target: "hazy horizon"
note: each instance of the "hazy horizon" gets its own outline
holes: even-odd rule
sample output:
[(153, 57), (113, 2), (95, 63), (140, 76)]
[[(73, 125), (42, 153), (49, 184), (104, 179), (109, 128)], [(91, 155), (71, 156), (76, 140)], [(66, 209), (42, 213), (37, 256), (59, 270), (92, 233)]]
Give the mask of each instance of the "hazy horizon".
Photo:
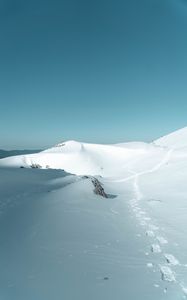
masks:
[[(0, 150), (10, 151), (23, 150), (44, 150), (48, 148), (50, 148), (55, 145), (59, 143), (69, 141), (74, 140), (78, 142), (90, 143), (101, 144), (110, 144), (132, 142), (144, 142), (149, 143), (155, 141), (155, 140), (171, 133), (173, 132), (168, 132), (151, 140), (138, 140), (134, 139), (124, 140), (120, 140), (113, 143), (109, 142), (97, 141), (86, 140), (74, 139), (60, 140), (55, 143), (47, 145), (42, 145), (39, 147), (32, 147), (32, 146), (29, 148), (14, 148), (16, 147), (10, 148), (0, 148)], [(183, 128), (178, 128), (174, 131), (181, 129)]]

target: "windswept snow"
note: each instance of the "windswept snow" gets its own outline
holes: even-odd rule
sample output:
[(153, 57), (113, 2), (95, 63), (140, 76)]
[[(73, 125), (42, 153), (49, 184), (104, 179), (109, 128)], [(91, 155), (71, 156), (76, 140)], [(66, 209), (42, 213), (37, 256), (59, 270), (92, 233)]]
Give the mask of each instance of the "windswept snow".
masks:
[[(142, 299), (147, 300), (172, 300), (185, 299), (187, 295), (187, 220), (186, 216), (187, 210), (187, 127), (149, 144), (140, 142), (124, 143), (112, 145), (103, 145), (83, 143), (72, 141), (64, 142), (42, 152), (35, 154), (11, 157), (0, 160), (0, 263), (1, 269), (0, 298), (11, 300), (55, 299), (80, 300), (92, 299), (105, 300), (121, 299), (134, 300)], [(94, 193), (93, 177), (100, 185), (100, 189), (106, 193), (107, 199)], [(37, 166), (43, 170), (30, 169)]]

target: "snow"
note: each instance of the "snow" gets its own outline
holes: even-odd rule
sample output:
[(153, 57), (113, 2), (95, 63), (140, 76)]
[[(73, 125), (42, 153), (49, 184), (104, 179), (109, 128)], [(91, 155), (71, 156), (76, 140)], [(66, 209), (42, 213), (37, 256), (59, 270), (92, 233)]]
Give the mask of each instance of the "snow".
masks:
[(160, 270), (162, 275), (162, 278), (163, 280), (171, 282), (176, 280), (175, 277), (174, 273), (172, 271), (169, 267), (165, 266), (160, 266)]
[[(61, 143), (40, 153), (11, 157), (0, 160), (0, 264), (1, 268), (0, 293), (1, 298), (10, 300), (57, 299), (95, 299), (110, 300), (117, 299), (174, 300), (187, 298), (187, 223), (186, 219), (187, 205), (187, 190), (186, 186), (187, 170), (187, 129), (184, 128), (150, 144), (140, 142), (124, 143), (112, 145), (103, 145), (83, 143), (71, 141)], [(98, 178), (109, 198), (104, 198), (94, 194), (94, 189), (90, 175)], [(40, 165), (41, 169), (31, 169), (31, 165)]]
[(151, 247), (151, 251), (155, 253), (160, 253), (161, 251), (161, 249), (159, 245), (157, 244), (152, 244)]
[(158, 145), (164, 147), (168, 147), (174, 149), (180, 149), (186, 147), (187, 147), (187, 127), (185, 127), (169, 134), (166, 136), (160, 138), (153, 143), (156, 145)]
[(99, 175), (107, 177), (118, 176), (122, 175), (124, 178), (124, 170), (129, 175), (128, 166), (129, 164), (146, 158), (147, 163), (153, 165), (152, 162), (153, 157), (158, 157), (165, 154), (165, 149), (160, 149), (159, 147), (153, 146), (137, 143), (132, 143), (131, 147), (127, 142), (127, 146), (123, 145), (122, 147), (118, 145), (104, 145), (81, 143), (74, 141), (69, 141), (62, 144), (62, 146), (56, 146), (39, 153), (30, 155), (17, 156), (0, 160), (0, 166), (19, 167), (29, 167), (34, 164), (39, 165), (43, 168), (59, 169), (63, 169), (68, 172), (79, 175), (89, 174), (90, 175)]
[[(132, 222), (128, 206), (123, 197), (104, 199), (94, 194), (91, 180), (70, 175), (72, 183), (67, 185), (69, 175), (61, 171), (51, 170), (17, 169), (6, 168), (8, 169), (0, 169), (1, 185), (0, 245), (1, 250), (0, 261), (1, 268), (0, 275), (0, 294), (2, 299), (15, 300), (24, 300), (43, 299), (47, 300), (76, 299), (80, 300), (85, 299), (123, 299), (125, 294), (126, 299), (136, 299), (140, 295), (143, 299), (150, 300), (152, 292), (152, 287), (155, 281), (159, 280), (159, 274), (150, 275), (150, 271), (146, 264), (147, 260), (143, 252), (138, 251), (142, 246), (142, 241), (136, 235), (136, 224)], [(162, 299), (162, 289), (155, 292), (156, 299)], [(132, 285), (136, 286), (135, 290)]]
[(166, 261), (170, 264), (173, 265), (179, 265), (179, 261), (171, 254), (165, 254)]

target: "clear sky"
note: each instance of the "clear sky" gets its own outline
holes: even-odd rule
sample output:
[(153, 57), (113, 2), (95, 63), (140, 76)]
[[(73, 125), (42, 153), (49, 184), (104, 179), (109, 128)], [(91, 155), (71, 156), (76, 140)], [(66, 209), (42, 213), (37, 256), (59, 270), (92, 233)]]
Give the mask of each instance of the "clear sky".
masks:
[(47, 0), (0, 0), (0, 148), (34, 148), (47, 147), (63, 140), (73, 139), (82, 141), (104, 143), (112, 143), (124, 141), (139, 140), (149, 141), (179, 128), (187, 125), (187, 1), (182, 0)]

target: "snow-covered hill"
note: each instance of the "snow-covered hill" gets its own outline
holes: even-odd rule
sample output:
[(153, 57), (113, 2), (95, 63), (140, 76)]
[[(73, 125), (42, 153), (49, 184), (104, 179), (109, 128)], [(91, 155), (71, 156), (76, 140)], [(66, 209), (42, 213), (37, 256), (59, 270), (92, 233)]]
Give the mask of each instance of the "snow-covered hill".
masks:
[(90, 144), (73, 141), (69, 141), (58, 144), (55, 146), (39, 153), (27, 155), (21, 155), (3, 159), (0, 160), (0, 166), (21, 167), (29, 167), (38, 165), (40, 168), (63, 169), (68, 172), (80, 175), (86, 174), (108, 176), (122, 176), (124, 169), (128, 169), (129, 164), (134, 164), (135, 161), (139, 167), (141, 161), (153, 162), (163, 156), (167, 150), (167, 148), (173, 149), (184, 150), (186, 153), (187, 143), (187, 127), (183, 128), (157, 140), (152, 143), (135, 142), (127, 143), (123, 143), (112, 145)]
[(133, 143), (110, 145), (105, 145), (82, 143), (74, 141), (68, 141), (39, 153), (30, 155), (17, 156), (0, 160), (0, 166), (8, 167), (32, 167), (37, 166), (41, 168), (62, 169), (68, 172), (79, 175), (89, 174), (90, 175), (113, 176), (123, 176), (125, 170), (128, 171), (128, 165), (137, 161), (141, 161), (146, 157), (147, 161), (157, 160), (159, 157), (164, 155), (166, 150), (151, 144), (141, 143)]
[[(88, 144), (71, 141), (62, 143), (40, 153), (0, 159), (0, 298), (11, 300), (31, 300), (35, 299), (56, 300), (64, 299), (69, 300), (111, 300), (115, 299), (138, 300), (174, 300), (185, 299), (187, 295), (187, 220), (186, 216), (187, 210), (187, 150), (185, 138), (187, 130), (185, 128), (150, 144), (138, 142), (109, 145)], [(96, 175), (109, 198), (94, 194), (93, 177), (81, 175)], [(30, 169), (36, 166), (43, 169)]]
[(164, 147), (173, 148), (171, 149), (176, 149), (187, 148), (187, 127), (183, 127), (185, 128), (180, 129), (165, 136), (160, 138), (153, 143), (155, 144)]

